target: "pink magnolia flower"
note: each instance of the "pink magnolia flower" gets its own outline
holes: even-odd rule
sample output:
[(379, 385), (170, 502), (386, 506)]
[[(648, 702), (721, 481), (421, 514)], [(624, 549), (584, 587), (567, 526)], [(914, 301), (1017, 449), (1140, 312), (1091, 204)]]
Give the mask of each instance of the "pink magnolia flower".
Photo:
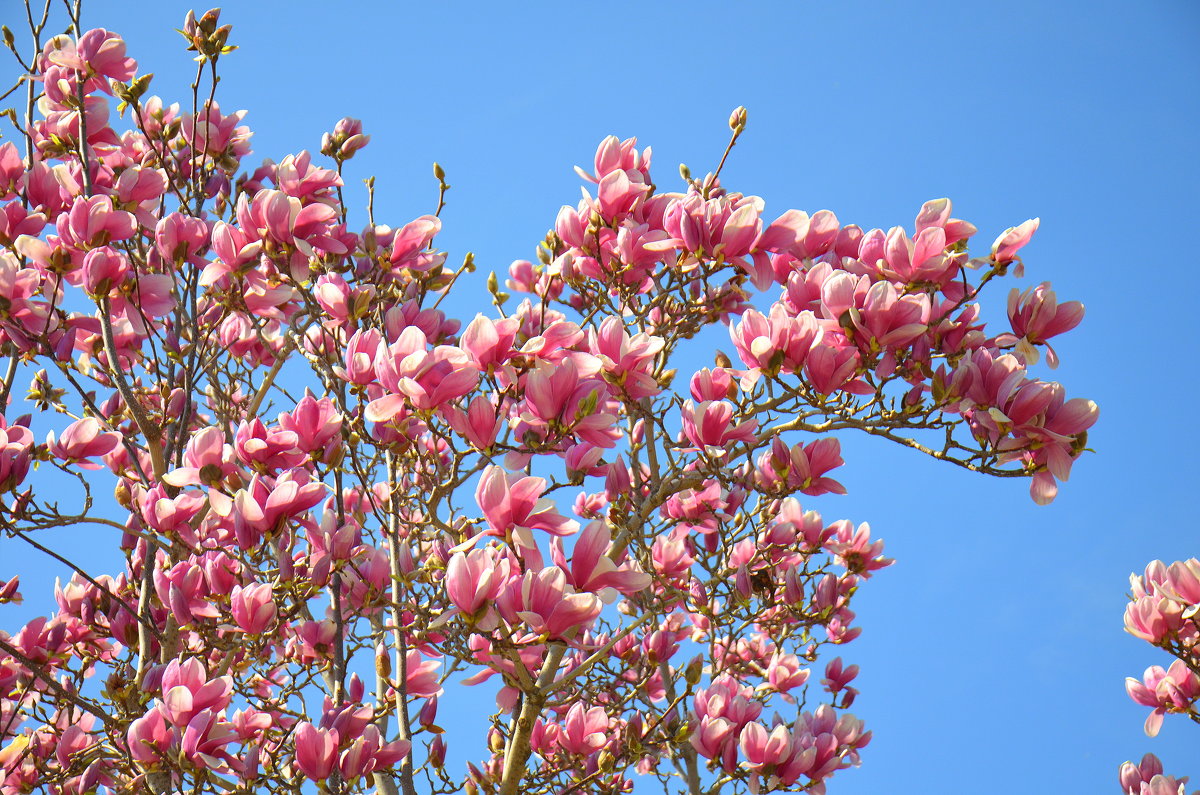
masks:
[(557, 536), (574, 534), (578, 529), (578, 523), (559, 514), (553, 500), (541, 498), (547, 485), (544, 478), (511, 476), (499, 467), (492, 466), (485, 471), (479, 482), (476, 492), (476, 499), (488, 522), (491, 534), (503, 538), (512, 538), (517, 544), (532, 549), (537, 547), (531, 530), (540, 529)]
[(868, 523), (862, 523), (856, 528), (848, 520), (840, 520), (829, 527), (833, 534), (826, 543), (826, 548), (848, 572), (869, 578), (871, 572), (892, 565), (895, 561), (882, 555), (884, 544), (881, 540), (871, 541), (871, 532)]
[(703, 368), (694, 374), (689, 384), (691, 396), (698, 402), (731, 399), (736, 396), (737, 385), (733, 377), (733, 372), (726, 368), (717, 368), (713, 370)]
[(461, 409), (452, 406), (444, 407), (441, 411), (453, 430), (465, 439), (478, 450), (486, 451), (492, 448), (504, 426), (504, 420), (494, 404), (482, 395), (473, 399), (465, 412)]
[(109, 80), (130, 81), (138, 68), (135, 60), (126, 56), (126, 44), (119, 35), (103, 29), (93, 29), (86, 32), (75, 42), (67, 36), (56, 36), (43, 48), (43, 61), (79, 71), (89, 78), (88, 90), (101, 90), (112, 93), (108, 86)]
[(794, 373), (801, 369), (813, 345), (821, 339), (823, 332), (813, 312), (805, 311), (794, 317), (788, 315), (784, 307), (777, 302), (771, 309), (769, 318), (754, 310), (746, 311), (737, 325), (730, 325), (730, 335), (743, 363), (771, 375), (781, 372)]
[(835, 334), (826, 334), (809, 352), (804, 368), (805, 375), (819, 393), (827, 396), (840, 389), (854, 392), (853, 379), (861, 362), (860, 354), (857, 349)]
[(793, 654), (784, 654), (777, 652), (771, 658), (767, 667), (767, 681), (773, 689), (781, 693), (786, 693), (790, 690), (803, 685), (808, 680), (810, 673), (809, 669), (803, 667), (799, 657)]
[(1053, 369), (1058, 367), (1058, 357), (1052, 347), (1047, 344), (1047, 340), (1074, 328), (1083, 320), (1084, 308), (1082, 303), (1075, 301), (1059, 304), (1048, 281), (1022, 292), (1013, 287), (1008, 298), (1008, 315), (1014, 334), (997, 337), (998, 344), (1005, 345), (1014, 343), (1029, 365), (1036, 364), (1039, 357), (1036, 345), (1045, 345), (1047, 349), (1047, 364)]
[(11, 491), (24, 481), (32, 462), (33, 436), (29, 428), (22, 424), (8, 425), (4, 417), (0, 415), (0, 491)]
[(435, 251), (429, 250), (434, 238), (441, 230), (441, 222), (439, 218), (429, 215), (423, 215), (396, 231), (392, 239), (388, 260), (396, 270), (406, 268), (420, 272), (424, 272), (440, 265), (445, 261), (445, 255)]
[(336, 375), (350, 383), (361, 386), (373, 383), (376, 379), (374, 362), (382, 346), (382, 337), (376, 329), (356, 331), (347, 341), (344, 362), (344, 367), (333, 368)]
[(531, 632), (552, 639), (569, 640), (599, 615), (602, 605), (600, 598), (590, 593), (577, 593), (568, 585), (566, 572), (557, 566), (551, 566), (538, 571), (528, 570), (522, 577), (510, 579), (498, 597), (497, 604), (500, 613), (510, 625), (526, 624)]
[(349, 160), (359, 150), (365, 147), (370, 142), (370, 136), (362, 134), (362, 124), (361, 120), (345, 117), (337, 122), (332, 133), (323, 133), (321, 151), (325, 155), (338, 160)]
[(840, 453), (840, 442), (834, 437), (821, 438), (806, 445), (798, 444), (790, 448), (780, 437), (774, 437), (770, 451), (762, 453), (757, 462), (757, 478), (760, 486), (771, 491), (779, 490), (789, 492), (796, 490), (814, 497), (827, 493), (846, 494), (845, 486), (833, 479), (825, 476), (828, 471), (840, 466), (844, 463)]
[(585, 709), (583, 703), (577, 701), (569, 709), (556, 738), (558, 746), (566, 753), (586, 756), (601, 748), (607, 743), (611, 727), (611, 723), (604, 709), (598, 706)]
[(652, 565), (657, 575), (679, 587), (686, 585), (695, 559), (685, 528), (677, 528), (669, 533), (660, 535), (656, 538), (652, 548)]
[(260, 583), (247, 586), (235, 586), (230, 595), (230, 610), (238, 629), (248, 634), (263, 634), (275, 623), (277, 610), (272, 587), (269, 583)]
[(597, 186), (596, 210), (605, 221), (615, 222), (632, 213), (634, 209), (650, 190), (650, 186), (639, 171), (616, 169), (601, 177)]
[(494, 606), (495, 600), (509, 579), (511, 562), (508, 557), (493, 547), (454, 553), (447, 564), (444, 582), (447, 595), (456, 608), (483, 631), (489, 631), (496, 627), (498, 619)]
[(568, 574), (568, 581), (577, 590), (597, 593), (607, 604), (615, 601), (617, 593), (628, 595), (648, 587), (652, 580), (650, 576), (638, 570), (632, 562), (627, 561), (617, 564), (608, 555), (612, 544), (610, 528), (606, 522), (595, 521), (589, 523), (577, 537), (568, 562), (560, 539), (556, 537), (551, 540), (552, 555), (556, 564)]
[(822, 686), (830, 693), (835, 695), (848, 688), (848, 684), (856, 678), (859, 672), (859, 665), (844, 666), (842, 659), (838, 656), (826, 664), (825, 676), (821, 681)]
[(255, 474), (247, 485), (230, 497), (215, 489), (208, 492), (213, 514), (231, 522), (239, 545), (244, 549), (254, 548), (261, 542), (263, 535), (275, 532), (286, 522), (304, 513), (318, 503), (327, 494), (324, 483), (312, 480), (308, 472), (300, 468), (286, 471), (270, 485), (262, 475)]
[(511, 317), (494, 320), (479, 313), (461, 334), (460, 346), (472, 356), (476, 367), (485, 372), (502, 365), (515, 353), (513, 346), (520, 324), (519, 318)]
[(285, 156), (275, 167), (273, 177), (275, 183), (280, 190), (290, 196), (301, 199), (304, 204), (319, 202), (333, 207), (337, 205), (335, 190), (343, 185), (343, 181), (336, 171), (319, 167), (312, 164), (311, 154), (305, 149), (298, 154)]
[(269, 472), (294, 467), (304, 459), (304, 453), (298, 447), (298, 436), (295, 432), (278, 428), (269, 428), (258, 418), (240, 423), (235, 433), (233, 449), (241, 462), (261, 472)]
[(1145, 723), (1145, 733), (1151, 737), (1157, 736), (1166, 712), (1187, 712), (1193, 709), (1195, 703), (1200, 697), (1200, 677), (1191, 671), (1184, 660), (1176, 659), (1167, 670), (1158, 665), (1147, 668), (1142, 681), (1130, 677), (1126, 679), (1126, 689), (1131, 699), (1137, 703), (1154, 708)]
[[(831, 249), (839, 234), (839, 222), (835, 215), (827, 210), (818, 211), (810, 217), (807, 213), (797, 210), (789, 210), (765, 229), (758, 241), (757, 248), (776, 253), (786, 253), (799, 260), (817, 258)], [(781, 283), (786, 281), (788, 274), (777, 271), (775, 276)]]
[(620, 318), (610, 317), (603, 321), (598, 330), (589, 331), (589, 346), (594, 354), (600, 358), (604, 370), (611, 382), (617, 384), (630, 398), (638, 399), (658, 394), (661, 390), (653, 374), (655, 358), (666, 342), (661, 338), (644, 333), (628, 335)]
[(942, 198), (928, 201), (923, 205), (916, 218), (915, 225), (915, 231), (919, 234), (927, 228), (932, 227), (942, 228), (946, 236), (946, 245), (950, 246), (962, 240), (966, 240), (975, 234), (977, 230), (975, 226), (965, 221), (951, 218), (952, 204), (948, 198)]
[(94, 295), (105, 295), (120, 288), (123, 283), (131, 277), (132, 271), (129, 261), (125, 254), (105, 245), (88, 251), (83, 260), (82, 273), (82, 285), (87, 292)]
[(134, 234), (136, 223), (133, 215), (127, 212), (114, 209), (111, 199), (107, 196), (100, 195), (91, 197), (77, 196), (68, 210), (57, 217), (56, 226), (61, 244), (67, 247), (83, 250), (130, 238)]
[(343, 418), (332, 399), (325, 397), (318, 399), (307, 393), (297, 404), (293, 411), (281, 413), (279, 419), (279, 426), (283, 431), (295, 435), (297, 448), (323, 460), (329, 460), (331, 453), (341, 447)]
[(388, 422), (399, 414), (407, 403), (419, 410), (433, 410), (468, 393), (478, 384), (479, 372), (466, 352), (454, 346), (439, 345), (427, 351), (427, 340), (421, 329), (411, 326), (404, 329), (397, 341), (388, 347), (378, 349), (374, 363), (379, 382), (391, 393), (370, 403), (366, 411), (366, 418), (373, 422)]
[[(927, 226), (920, 231), (911, 239), (902, 227), (894, 227), (884, 234), (875, 230), (865, 235), (860, 246), (859, 260), (871, 267), (872, 271), (892, 281), (902, 284), (929, 282), (942, 286), (952, 280), (960, 271), (960, 265), (955, 259), (946, 255), (947, 240), (945, 228), (937, 226)], [(882, 252), (878, 249), (882, 235)]]
[(1016, 253), (1028, 243), (1038, 228), (1040, 221), (1039, 217), (1027, 221), (1016, 227), (1009, 228), (997, 238), (993, 244), (991, 257), (998, 265), (1010, 262), (1016, 258)]
[(126, 738), (131, 756), (137, 761), (143, 764), (156, 764), (165, 757), (174, 740), (175, 736), (162, 711), (156, 707), (151, 709), (143, 716), (134, 720), (127, 731)]
[(725, 194), (706, 199), (696, 192), (690, 192), (685, 196), (671, 200), (663, 216), (663, 228), (672, 238), (655, 245), (661, 250), (678, 247), (688, 251), (728, 260), (745, 256), (753, 249), (762, 229), (761, 214), (764, 202), (758, 197), (745, 197), (735, 194)]
[(236, 760), (227, 753), (226, 746), (236, 739), (236, 733), (231, 725), (219, 714), (210, 709), (205, 709), (191, 718), (183, 730), (180, 742), (180, 749), (185, 757), (193, 764), (202, 769), (208, 768), (220, 772), (226, 772), (230, 769), (228, 763)]
[(411, 698), (431, 698), (440, 696), (443, 692), (440, 682), (440, 674), (441, 664), (439, 658), (426, 658), (419, 649), (410, 649), (406, 655), (406, 691)]
[(116, 433), (103, 431), (103, 427), (95, 417), (86, 417), (69, 425), (56, 440), (54, 432), (50, 432), (47, 439), (47, 446), (50, 453), (59, 459), (85, 469), (98, 469), (99, 465), (86, 459), (104, 455), (110, 452), (118, 445), (120, 437)]
[(725, 771), (732, 772), (736, 766), (736, 726), (726, 718), (704, 715), (699, 718), (698, 723), (690, 738), (691, 745), (701, 756), (713, 760), (720, 759)]
[(385, 744), (376, 725), (368, 724), (339, 756), (337, 768), (345, 781), (350, 782), (379, 770), (390, 768), (410, 753), (411, 742), (407, 740), (396, 740)]
[(637, 139), (632, 137), (622, 141), (611, 135), (603, 139), (597, 149), (594, 160), (595, 174), (589, 174), (576, 165), (575, 172), (589, 182), (596, 183), (609, 174), (618, 170), (630, 170), (639, 172), (645, 181), (649, 183), (649, 170), (652, 151), (649, 146), (640, 152), (636, 149)]
[(705, 401), (695, 405), (691, 400), (685, 402), (681, 412), (684, 437), (693, 444), (693, 449), (701, 450), (711, 457), (721, 458), (727, 454), (730, 446), (739, 443), (752, 443), (755, 439), (754, 431), (757, 424), (756, 420), (750, 419), (734, 424), (733, 418), (734, 406), (726, 401)]
[(197, 658), (193, 657), (182, 661), (176, 659), (168, 663), (162, 674), (162, 709), (164, 716), (176, 726), (186, 726), (193, 717), (206, 710), (217, 712), (226, 708), (230, 703), (233, 684), (232, 676), (224, 676), (209, 680), (204, 664)]
[(233, 460), (233, 449), (231, 445), (226, 444), (224, 432), (216, 426), (209, 426), (194, 433), (186, 446), (183, 462), (185, 466), (171, 471), (163, 476), (163, 482), (176, 487), (195, 486), (203, 485), (213, 487), (220, 486), (226, 478), (237, 471), (237, 466)]
[[(535, 369), (525, 377), (525, 398), (520, 416), (521, 423), (516, 429), (519, 438), (527, 429), (545, 437), (559, 433), (570, 434), (580, 441), (607, 449), (613, 447), (619, 434), (614, 427), (616, 423), (615, 407), (604, 382), (591, 377), (592, 372), (581, 371), (575, 358), (567, 358), (556, 364), (540, 360)], [(599, 361), (588, 356), (598, 369)]]
[(5, 199), (19, 195), (24, 186), (25, 176), (25, 166), (22, 156), (13, 142), (9, 141), (0, 145), (0, 199)]
[(337, 749), (339, 742), (339, 733), (333, 729), (318, 729), (309, 722), (299, 724), (294, 733), (295, 764), (307, 779), (323, 782), (328, 780), (334, 769), (337, 759)]
[(25, 236), (37, 236), (45, 226), (46, 218), (43, 214), (29, 211), (18, 201), (13, 201), (0, 207), (0, 244), (9, 247), (14, 245), (18, 238)]
[[(217, 259), (207, 264), (201, 274), (199, 282), (201, 286), (226, 283), (226, 277), (233, 273), (244, 272), (247, 266), (257, 263), (263, 246), (261, 238), (242, 229), (219, 220), (214, 224), (211, 235), (211, 248)], [(167, 242), (172, 242), (168, 235)], [(178, 246), (171, 251), (178, 251)]]
[(197, 115), (186, 115), (181, 118), (181, 134), (183, 139), (196, 154), (202, 153), (213, 158), (230, 172), (235, 171), (239, 160), (250, 152), (250, 127), (239, 125), (247, 112), (243, 110), (229, 115), (222, 115), (218, 102), (207, 102)]
[(775, 783), (787, 786), (795, 783), (800, 777), (813, 771), (817, 758), (817, 746), (805, 743), (802, 734), (781, 724), (775, 726), (769, 733), (762, 724), (755, 721), (746, 725), (739, 734), (739, 744), (749, 769)]
[(199, 560), (194, 558), (177, 563), (166, 571), (156, 568), (153, 575), (155, 588), (161, 602), (169, 607), (179, 625), (185, 627), (194, 623), (196, 619), (217, 617), (220, 613), (212, 598), (213, 594)]
[(1138, 765), (1128, 761), (1122, 764), (1119, 770), (1119, 781), (1125, 795), (1185, 795), (1188, 777), (1179, 778), (1163, 775), (1163, 767), (1161, 761), (1152, 753), (1147, 753)]
[[(159, 220), (155, 227), (155, 243), (157, 251), (165, 261), (178, 265), (188, 261), (200, 265), (200, 253), (209, 245), (210, 235), (209, 225), (202, 219), (178, 213), (171, 213)], [(226, 241), (233, 228), (222, 225), (226, 230)], [(231, 252), (226, 248), (226, 254)]]

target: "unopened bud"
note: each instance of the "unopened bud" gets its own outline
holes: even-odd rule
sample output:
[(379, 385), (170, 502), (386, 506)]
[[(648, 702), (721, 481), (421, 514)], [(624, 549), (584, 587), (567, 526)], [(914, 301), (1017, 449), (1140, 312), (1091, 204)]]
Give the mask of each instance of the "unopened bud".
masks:
[(739, 133), (745, 128), (747, 121), (747, 109), (743, 106), (738, 106), (731, 114), (729, 118), (729, 128), (735, 132)]
[[(438, 735), (430, 742), (428, 757), (429, 762), (436, 768), (443, 768), (446, 756), (446, 743), (442, 736)], [(472, 786), (469, 781), (468, 787)]]

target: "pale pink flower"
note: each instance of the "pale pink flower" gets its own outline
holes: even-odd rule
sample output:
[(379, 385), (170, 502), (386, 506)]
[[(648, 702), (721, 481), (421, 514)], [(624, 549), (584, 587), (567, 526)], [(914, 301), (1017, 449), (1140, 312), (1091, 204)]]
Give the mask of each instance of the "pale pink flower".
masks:
[(569, 709), (557, 735), (557, 744), (565, 752), (569, 754), (588, 755), (604, 746), (608, 740), (611, 724), (607, 715), (602, 707), (593, 707), (586, 709), (581, 702), (575, 702)]
[(1167, 670), (1158, 665), (1147, 668), (1142, 681), (1130, 677), (1126, 679), (1126, 689), (1131, 699), (1137, 703), (1154, 708), (1145, 722), (1145, 733), (1152, 738), (1158, 734), (1166, 712), (1177, 712), (1186, 713), (1194, 709), (1194, 704), (1200, 697), (1200, 677), (1191, 671), (1184, 660), (1176, 659)]
[(491, 534), (504, 538), (512, 537), (520, 546), (536, 548), (532, 530), (541, 529), (553, 535), (569, 535), (578, 531), (578, 523), (559, 514), (552, 499), (542, 499), (547, 483), (543, 478), (512, 475), (493, 465), (485, 471), (479, 482), (476, 492), (476, 499), (488, 522)]
[(335, 768), (339, 735), (335, 729), (318, 729), (309, 722), (299, 724), (294, 733), (295, 764), (307, 779), (324, 782), (329, 778)]
[(501, 614), (510, 625), (525, 623), (532, 632), (553, 639), (568, 640), (599, 615), (603, 603), (596, 595), (589, 593), (576, 593), (567, 583), (566, 573), (556, 565), (538, 571), (528, 570), (522, 577), (510, 579), (496, 601)]
[(510, 559), (492, 547), (454, 553), (447, 564), (444, 583), (449, 600), (474, 624), (484, 631), (493, 630), (498, 622), (493, 603), (510, 577)]
[(494, 320), (479, 313), (462, 333), (459, 345), (473, 357), (475, 365), (482, 371), (488, 371), (505, 363), (514, 354), (513, 345), (521, 322), (515, 317)]
[(755, 440), (754, 431), (757, 424), (755, 420), (750, 419), (734, 424), (734, 405), (724, 401), (705, 401), (698, 404), (686, 401), (681, 411), (683, 435), (693, 445), (693, 449), (701, 450), (711, 457), (725, 457), (730, 446), (739, 443), (751, 443)]
[(250, 634), (263, 634), (274, 624), (277, 614), (277, 610), (272, 587), (268, 582), (244, 586), (235, 586), (230, 595), (230, 610), (238, 628), (243, 632)]
[(395, 269), (407, 268), (416, 271), (423, 272), (442, 264), (445, 259), (445, 255), (435, 251), (428, 250), (434, 238), (441, 230), (441, 220), (434, 216), (423, 215), (396, 231), (392, 239), (390, 252), (387, 257)]
[(617, 593), (628, 595), (646, 588), (652, 580), (650, 576), (640, 571), (629, 560), (617, 564), (608, 556), (612, 543), (608, 523), (596, 521), (589, 523), (577, 537), (568, 562), (564, 553), (561, 540), (557, 537), (551, 540), (552, 555), (557, 565), (568, 573), (568, 582), (578, 590), (598, 593), (607, 603), (614, 601)]
[(1038, 228), (1040, 221), (1039, 217), (1027, 221), (1016, 227), (1009, 228), (997, 238), (993, 244), (991, 257), (998, 265), (1010, 262), (1016, 258), (1016, 253), (1028, 243)]
[(162, 709), (164, 714), (174, 725), (185, 726), (195, 716), (204, 710), (221, 711), (230, 704), (233, 684), (232, 676), (224, 676), (210, 680), (203, 664), (198, 658), (193, 657), (182, 661), (176, 659), (168, 663), (162, 674)]
[(59, 459), (85, 469), (98, 469), (99, 465), (87, 459), (105, 455), (113, 450), (119, 443), (120, 437), (116, 433), (104, 431), (100, 422), (95, 417), (86, 417), (69, 425), (56, 440), (54, 432), (50, 432), (47, 439), (47, 447), (50, 453)]

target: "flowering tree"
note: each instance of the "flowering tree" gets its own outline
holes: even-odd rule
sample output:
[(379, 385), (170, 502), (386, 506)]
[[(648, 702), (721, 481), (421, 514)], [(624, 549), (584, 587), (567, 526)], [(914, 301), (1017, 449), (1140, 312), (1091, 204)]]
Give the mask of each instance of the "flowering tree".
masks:
[[(1143, 575), (1131, 575), (1131, 596), (1125, 614), (1125, 627), (1129, 633), (1167, 652), (1175, 658), (1168, 668), (1155, 665), (1146, 669), (1142, 679), (1128, 678), (1126, 684), (1128, 694), (1136, 703), (1153, 708), (1145, 723), (1145, 733), (1152, 738), (1157, 735), (1167, 712), (1184, 715), (1200, 724), (1200, 573), (1200, 560), (1193, 558), (1166, 565), (1157, 559), (1148, 565)], [(1180, 795), (1185, 792), (1187, 777), (1177, 779), (1163, 774), (1163, 766), (1154, 754), (1148, 752), (1139, 765), (1128, 761), (1120, 767), (1120, 783), (1125, 792), (1134, 795)]]
[[(199, 66), (184, 106), (159, 100), (116, 33), (82, 28), (76, 2), (66, 35), (51, 36), (51, 2), (28, 5), (29, 47), (3, 36), (27, 72), (14, 90), (25, 105), (8, 113), (17, 134), (0, 149), (0, 345), (8, 361), (1, 405), (10, 405), (17, 380), (30, 379), (29, 414), (0, 421), (3, 543), (31, 545), (75, 572), (55, 589), (56, 611), (0, 638), (0, 792), (287, 791), (410, 793), (627, 792), (639, 774), (679, 792), (812, 790), (857, 761), (871, 735), (850, 712), (857, 669), (839, 654), (859, 633), (850, 604), (859, 587), (890, 562), (867, 525), (825, 520), (798, 499), (846, 491), (830, 473), (843, 463), (836, 432), (863, 432), (984, 475), (1030, 478), (1033, 500), (1048, 503), (1084, 448), (1098, 408), (1029, 373), (1052, 338), (1078, 325), (1084, 309), (1041, 286), (1008, 297), (1010, 328), (992, 335), (980, 318), (981, 289), (1022, 266), (1017, 254), (1037, 229), (1036, 218), (1003, 232), (983, 255), (967, 252), (976, 227), (952, 217), (948, 199), (926, 202), (909, 232), (844, 226), (829, 210), (765, 217), (762, 199), (726, 190), (716, 172), (661, 193), (650, 179), (650, 150), (610, 137), (599, 144), (584, 200), (562, 209), (533, 261), (513, 263), (503, 292), (495, 275), (487, 282), (494, 310), (461, 324), (440, 307), (474, 263), (453, 267), (435, 244), (441, 209), (394, 228), (369, 217), (357, 233), (342, 198), (344, 166), (369, 139), (347, 118), (322, 140), (323, 166), (306, 151), (244, 169), (251, 131), (216, 102), (217, 64), (232, 48), (216, 11), (188, 16), (181, 31)], [(495, 706), (487, 736), (474, 743), (444, 734), (436, 718), (444, 686), (479, 688)], [(124, 559), (108, 574), (52, 548), (52, 527), (95, 524)], [(738, 357), (680, 375), (690, 339), (724, 323)], [(730, 117), (731, 150), (747, 123), (741, 108)], [(485, 756), (458, 768), (446, 763), (448, 750)], [(19, 599), (16, 579), (0, 586), (0, 600)], [(52, 487), (32, 467), (60, 471)]]

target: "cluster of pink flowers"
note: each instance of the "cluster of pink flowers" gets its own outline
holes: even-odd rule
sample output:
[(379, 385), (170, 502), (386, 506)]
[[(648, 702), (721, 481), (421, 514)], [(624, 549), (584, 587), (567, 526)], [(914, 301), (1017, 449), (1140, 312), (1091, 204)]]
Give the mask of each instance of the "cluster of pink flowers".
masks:
[[(1130, 601), (1125, 610), (1125, 629), (1132, 635), (1176, 657), (1166, 669), (1156, 664), (1147, 668), (1141, 678), (1128, 677), (1126, 681), (1126, 691), (1133, 702), (1152, 709), (1145, 722), (1145, 732), (1150, 738), (1158, 735), (1166, 714), (1180, 714), (1200, 723), (1200, 613), (1200, 560), (1192, 559), (1167, 564), (1157, 560), (1150, 563), (1143, 574), (1130, 576)], [(1162, 775), (1162, 765), (1153, 754), (1147, 753), (1139, 766), (1127, 761), (1120, 769), (1120, 781), (1125, 791), (1134, 795), (1145, 793), (1183, 793), (1187, 778), (1177, 779)]]
[[(676, 193), (656, 190), (649, 150), (611, 136), (599, 144), (583, 201), (561, 210), (536, 259), (512, 264), (504, 293), (489, 279), (496, 312), (463, 323), (439, 306), (475, 265), (454, 266), (437, 246), (438, 214), (354, 231), (339, 197), (346, 163), (370, 141), (358, 121), (344, 118), (320, 141), (326, 167), (306, 151), (251, 166), (248, 118), (198, 94), (192, 113), (152, 96), (119, 35), (96, 30), (49, 39), (35, 56), (27, 158), (13, 142), (0, 145), (0, 349), (14, 360), (2, 394), (11, 395), (19, 363), (41, 362), (28, 397), (38, 414), (0, 422), (0, 514), (13, 535), (75, 523), (111, 533), (124, 562), (113, 576), (73, 561), (74, 577), (56, 589), (57, 612), (0, 639), (0, 794), (233, 788), (410, 791), (417, 776), (448, 792), (630, 791), (634, 775), (679, 776), (691, 793), (716, 782), (733, 791), (824, 790), (831, 775), (857, 763), (871, 735), (851, 712), (858, 668), (836, 656), (863, 631), (850, 604), (858, 589), (892, 562), (867, 523), (827, 521), (797, 500), (847, 493), (834, 471), (845, 464), (836, 431), (871, 431), (984, 474), (1027, 474), (1035, 501), (1048, 502), (1084, 450), (1097, 406), (1031, 374), (1042, 347), (1081, 321), (1082, 305), (1058, 302), (1048, 284), (1012, 295), (1007, 330), (989, 336), (976, 301), (983, 283), (1022, 268), (1017, 252), (1032, 238), (1036, 219), (1003, 232), (985, 256), (971, 259), (966, 247), (976, 231), (942, 199), (924, 204), (911, 231), (843, 225), (832, 212), (788, 210), (771, 221), (760, 198), (727, 191), (714, 173)], [(434, 723), (444, 685), (460, 671), (466, 686), (497, 683), (485, 757), (456, 777), (446, 760), (457, 741)], [(1146, 584), (1130, 620), (1154, 643), (1182, 641), (1196, 577), (1174, 569)], [(1193, 708), (1197, 681), (1172, 666), (1130, 689), (1156, 715)], [(725, 356), (679, 380), (672, 366), (692, 336), (724, 322), (740, 363)], [(186, 20), (182, 32), (203, 65), (232, 51), (214, 10)], [(77, 509), (29, 476), (36, 464), (56, 467), (80, 485)], [(90, 488), (106, 480), (113, 488), (113, 511), (94, 508)], [(117, 130), (108, 97), (128, 108), (129, 128)], [(0, 584), (0, 603), (18, 599), (16, 578)], [(948, 447), (926, 447), (919, 434), (932, 430)], [(730, 120), (735, 138), (746, 124), (741, 110)]]

